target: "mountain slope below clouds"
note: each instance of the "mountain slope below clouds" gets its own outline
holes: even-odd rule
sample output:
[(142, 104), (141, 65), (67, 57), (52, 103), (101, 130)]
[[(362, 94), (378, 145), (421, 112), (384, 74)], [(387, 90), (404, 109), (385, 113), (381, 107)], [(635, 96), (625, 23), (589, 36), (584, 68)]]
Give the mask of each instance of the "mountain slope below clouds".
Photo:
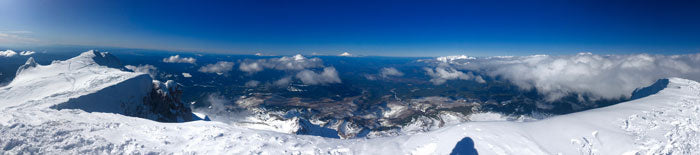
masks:
[[(99, 96), (113, 88), (126, 89), (140, 89), (151, 84), (147, 75), (127, 72), (93, 63), (81, 56), (46, 66), (28, 67), (10, 85), (0, 88), (0, 136), (0, 152), (12, 154), (21, 152), (58, 153), (146, 153), (155, 152), (239, 154), (448, 154), (454, 150), (462, 153), (501, 154), (584, 154), (663, 153), (693, 154), (698, 153), (700, 117), (700, 83), (684, 79), (672, 78), (663, 90), (651, 96), (603, 108), (553, 117), (535, 122), (469, 122), (419, 134), (369, 139), (355, 139), (345, 140), (262, 131), (218, 122), (199, 121), (180, 123), (163, 123), (141, 118), (127, 116), (103, 110), (90, 111), (79, 108), (67, 108), (59, 110), (50, 107), (67, 103), (72, 99), (88, 96)], [(107, 95), (126, 101), (141, 97), (138, 93), (128, 93)], [(101, 101), (79, 103), (100, 105)]]

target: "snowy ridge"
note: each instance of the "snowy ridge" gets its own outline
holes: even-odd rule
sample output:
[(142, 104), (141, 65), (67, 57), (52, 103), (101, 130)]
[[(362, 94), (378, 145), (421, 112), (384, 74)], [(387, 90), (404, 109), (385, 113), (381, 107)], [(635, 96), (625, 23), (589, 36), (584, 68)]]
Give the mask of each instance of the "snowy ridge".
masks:
[[(144, 78), (142, 74), (121, 71), (118, 66), (119, 62), (111, 55), (94, 51), (85, 52), (78, 56), (65, 61), (55, 61), (51, 64), (45, 66), (36, 64), (31, 57), (26, 64), (20, 67), (17, 72), (19, 74), (7, 86), (0, 88), (0, 97), (3, 101), (0, 107), (0, 109), (19, 106), (29, 106), (40, 109), (66, 102), (71, 98), (75, 98), (96, 92), (103, 89), (131, 79), (137, 79), (148, 80), (151, 78)], [(117, 68), (111, 68), (100, 64), (110, 65)]]
[(123, 71), (119, 69), (102, 66), (90, 57), (80, 57), (87, 54), (110, 63), (109, 57), (93, 52), (65, 61), (58, 61), (46, 66), (27, 67), (8, 86), (0, 87), (0, 141), (0, 153), (54, 153), (58, 154), (105, 153), (191, 153), (214, 154), (448, 154), (454, 150), (469, 152), (475, 150), (481, 154), (632, 154), (636, 153), (647, 154), (697, 154), (700, 150), (699, 134), (700, 118), (700, 83), (672, 77), (664, 89), (653, 95), (603, 108), (527, 122), (468, 122), (445, 127), (424, 133), (368, 139), (352, 139), (346, 140), (263, 131), (219, 122), (196, 121), (181, 123), (164, 123), (112, 113), (94, 112), (72, 109), (55, 110), (49, 107), (63, 104), (74, 98), (91, 95), (114, 88), (128, 89), (132, 80), (152, 84), (148, 75)]

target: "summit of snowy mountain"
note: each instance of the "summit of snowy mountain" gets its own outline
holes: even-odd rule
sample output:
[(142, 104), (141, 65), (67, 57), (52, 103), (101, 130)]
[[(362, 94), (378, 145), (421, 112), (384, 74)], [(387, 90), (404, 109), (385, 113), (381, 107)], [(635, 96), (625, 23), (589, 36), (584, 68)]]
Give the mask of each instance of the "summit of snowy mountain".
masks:
[(104, 66), (112, 68), (123, 69), (124, 67), (116, 56), (113, 55), (108, 52), (99, 52), (95, 50), (89, 50), (91, 51), (84, 52), (80, 54), (80, 55), (69, 60), (67, 61), (80, 61), (88, 63), (92, 63), (98, 65)]
[[(106, 53), (90, 51), (64, 61), (55, 61), (49, 65), (39, 65), (30, 60), (26, 68), (9, 84), (0, 88), (0, 133), (4, 136), (0, 140), (0, 152), (12, 154), (25, 153), (52, 153), (56, 154), (94, 152), (109, 154), (139, 153), (266, 154), (436, 154), (463, 153), (498, 154), (695, 154), (699, 152), (700, 117), (700, 83), (686, 79), (672, 78), (658, 82), (648, 90), (640, 89), (644, 97), (606, 107), (526, 122), (492, 121), (457, 123), (434, 130), (412, 134), (366, 139), (342, 139), (290, 134), (252, 129), (245, 126), (212, 121), (186, 121), (196, 119), (186, 105), (177, 98), (182, 92), (174, 81), (154, 81), (147, 74), (130, 72), (118, 69), (118, 61)], [(343, 123), (343, 130), (352, 130), (352, 124)]]
[[(63, 61), (54, 61), (49, 65), (43, 66), (36, 63), (33, 58), (29, 58), (26, 63), (17, 69), (17, 75), (10, 84), (0, 89), (0, 96), (4, 101), (0, 108), (40, 109), (48, 107), (59, 110), (66, 109), (78, 109), (88, 112), (104, 112), (115, 113), (152, 119), (162, 121), (187, 121), (192, 120), (191, 111), (170, 93), (178, 90), (172, 88), (166, 91), (153, 89), (159, 82), (155, 82), (146, 74), (122, 71), (119, 60), (114, 56), (106, 52), (87, 51), (76, 57)], [(157, 108), (170, 105), (178, 105), (176, 109), (167, 109), (157, 113)], [(162, 115), (171, 115), (171, 113), (179, 116), (172, 116), (166, 117)]]

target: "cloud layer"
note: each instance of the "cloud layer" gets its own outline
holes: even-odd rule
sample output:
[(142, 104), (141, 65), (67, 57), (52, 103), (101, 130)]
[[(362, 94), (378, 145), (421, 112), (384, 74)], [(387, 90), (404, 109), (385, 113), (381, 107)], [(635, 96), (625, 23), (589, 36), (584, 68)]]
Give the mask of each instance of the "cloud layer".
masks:
[(324, 67), (322, 59), (316, 58), (307, 58), (302, 55), (298, 54), (291, 57), (284, 56), (279, 58), (275, 58), (254, 60), (247, 60), (241, 63), (238, 70), (252, 74), (262, 71), (266, 68), (278, 70), (293, 71), (298, 71), (310, 68), (317, 68)]
[(20, 52), (20, 55), (25, 56), (27, 56), (35, 54), (35, 52), (33, 51), (24, 51)]
[(268, 68), (271, 68), (279, 70), (301, 70), (309, 68), (312, 68), (323, 67), (322, 60), (318, 58), (307, 58), (299, 54), (296, 55), (292, 57), (290, 57), (272, 58), (267, 60), (264, 60), (260, 61), (262, 65)]
[(260, 83), (260, 82), (255, 80), (251, 80), (245, 83), (246, 88), (247, 87), (257, 87)]
[(182, 57), (182, 59), (179, 55), (176, 55), (165, 58), (161, 61), (168, 63), (186, 63), (195, 64), (196, 60), (195, 58), (191, 57)]
[(12, 50), (6, 50), (4, 51), (0, 51), (0, 57), (12, 57), (18, 54), (14, 51)]
[(341, 83), (341, 81), (335, 68), (333, 67), (325, 67), (321, 73), (316, 73), (310, 70), (304, 70), (296, 74), (296, 78), (300, 79), (304, 84), (313, 85), (317, 85), (321, 84), (321, 85), (333, 83)]
[(425, 68), (423, 69), (427, 72), (425, 73), (431, 77), (430, 83), (431, 82), (436, 85), (439, 85), (444, 83), (448, 80), (473, 80), (480, 83), (485, 83), (485, 81), (481, 76), (475, 75), (471, 72), (465, 73), (463, 72), (450, 67), (437, 67), (434, 69), (429, 68)]
[(222, 61), (220, 61), (214, 64), (208, 64), (205, 66), (200, 67), (198, 71), (200, 72), (207, 73), (215, 73), (221, 75), (230, 71), (233, 69), (234, 63), (232, 62)]
[(474, 71), (478, 71), (483, 74), (508, 80), (524, 89), (536, 88), (539, 93), (546, 95), (548, 100), (555, 100), (570, 94), (586, 94), (600, 98), (613, 99), (621, 97), (629, 97), (632, 91), (637, 88), (646, 86), (661, 78), (676, 77), (687, 78), (693, 80), (700, 80), (700, 54), (678, 55), (652, 55), (646, 54), (624, 55), (597, 55), (589, 53), (581, 53), (576, 55), (560, 56), (539, 55), (516, 57), (496, 57), (466, 60), (466, 62), (450, 64), (453, 66)]
[(273, 84), (277, 86), (285, 86), (289, 85), (289, 84), (291, 81), (292, 80), (291, 77), (284, 77), (280, 79), (275, 81)]
[(41, 42), (37, 39), (32, 37), (32, 32), (30, 31), (0, 31), (0, 44), (9, 45), (30, 45), (35, 44)]
[(135, 72), (140, 73), (145, 73), (150, 75), (152, 77), (150, 78), (155, 78), (157, 75), (158, 71), (157, 67), (156, 67), (152, 65), (141, 65), (137, 66), (127, 65), (124, 67)]
[(191, 78), (193, 76), (189, 73), (186, 73), (184, 72), (182, 73), (183, 77), (187, 78)]
[(250, 73), (250, 74), (258, 72), (263, 70), (263, 66), (261, 65), (257, 62), (252, 62), (248, 63), (244, 62), (239, 65), (239, 69), (244, 72)]
[(386, 78), (390, 76), (395, 76), (399, 77), (404, 75), (404, 73), (400, 72), (400, 71), (393, 67), (386, 67), (381, 69), (379, 74), (380, 74), (381, 77)]

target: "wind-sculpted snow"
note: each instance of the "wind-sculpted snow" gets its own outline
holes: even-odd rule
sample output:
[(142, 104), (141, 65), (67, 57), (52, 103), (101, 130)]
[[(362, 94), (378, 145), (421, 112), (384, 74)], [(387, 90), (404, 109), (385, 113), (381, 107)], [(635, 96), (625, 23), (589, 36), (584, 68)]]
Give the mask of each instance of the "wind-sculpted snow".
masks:
[(27, 153), (68, 154), (87, 154), (98, 153), (109, 154), (190, 153), (207, 154), (439, 154), (460, 153), (499, 154), (656, 154), (698, 154), (700, 150), (698, 140), (700, 120), (700, 83), (678, 78), (670, 78), (666, 88), (655, 94), (639, 99), (602, 108), (527, 122), (469, 122), (448, 126), (423, 133), (366, 139), (351, 139), (347, 140), (256, 130), (236, 125), (210, 121), (196, 121), (180, 123), (164, 123), (136, 117), (131, 117), (116, 113), (90, 112), (78, 109), (67, 109), (57, 110), (48, 107), (65, 103), (73, 98), (79, 98), (115, 88), (127, 86), (130, 80), (149, 77), (144, 74), (123, 71), (89, 63), (89, 59), (74, 59), (66, 61), (56, 61), (52, 65), (31, 67), (25, 70), (7, 86), (0, 88), (0, 153), (14, 154)]

